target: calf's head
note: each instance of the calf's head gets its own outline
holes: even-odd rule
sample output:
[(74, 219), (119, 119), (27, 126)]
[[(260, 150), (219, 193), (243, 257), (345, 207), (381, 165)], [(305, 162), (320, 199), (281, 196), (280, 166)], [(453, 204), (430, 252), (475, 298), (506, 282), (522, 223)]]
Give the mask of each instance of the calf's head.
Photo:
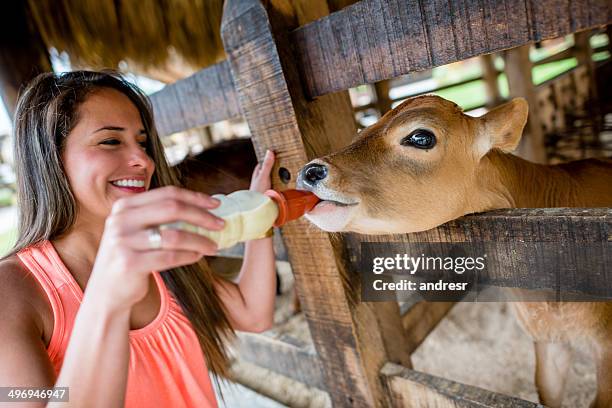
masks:
[(372, 234), (402, 233), (426, 230), (468, 213), (478, 210), (473, 198), (481, 188), (479, 169), (480, 162), (491, 149), (512, 150), (517, 146), (527, 119), (528, 108), (525, 99), (516, 98), (478, 118), (465, 115), (457, 105), (440, 97), (428, 95), (409, 99), (385, 115), (376, 123), (360, 132), (352, 144), (340, 151), (312, 161), (299, 171), (297, 188), (313, 191), (322, 201), (305, 216), (321, 229), (328, 231), (349, 231)]

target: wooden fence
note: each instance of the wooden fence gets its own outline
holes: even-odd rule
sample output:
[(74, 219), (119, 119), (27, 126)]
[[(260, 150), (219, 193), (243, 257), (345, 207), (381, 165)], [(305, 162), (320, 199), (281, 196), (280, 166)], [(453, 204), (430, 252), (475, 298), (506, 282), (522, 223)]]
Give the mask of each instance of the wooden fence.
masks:
[[(482, 72), (451, 83), (446, 83), (440, 86), (432, 86), (404, 93), (392, 97), (388, 94), (392, 89), (390, 84), (385, 81), (375, 84), (376, 101), (359, 105), (354, 108), (356, 112), (372, 109), (377, 109), (380, 117), (390, 109), (392, 104), (398, 104), (408, 98), (430, 93), (439, 93), (451, 89), (480, 81), (484, 82), (485, 87), (490, 94), (484, 103), (469, 106), (465, 109), (473, 110), (485, 107), (494, 107), (502, 101), (499, 86), (499, 77), (504, 71), (496, 68), (493, 57), (498, 54), (488, 54), (479, 56)], [(541, 84), (535, 85), (539, 100), (551, 99), (549, 95), (541, 96), (539, 94), (548, 94), (558, 78), (566, 75), (570, 72), (583, 68), (581, 64), (586, 63), (582, 59), (583, 47), (587, 49), (588, 58), (592, 58), (592, 54), (606, 50), (606, 46), (602, 45), (592, 48), (586, 43), (597, 31), (592, 32), (583, 32), (576, 34), (573, 45), (563, 48), (552, 54), (531, 62), (533, 67), (574, 58), (580, 59), (577, 66), (561, 73)], [(572, 96), (572, 92), (567, 92), (567, 99)], [(588, 75), (585, 79), (588, 87)], [(559, 110), (563, 107), (553, 106)], [(551, 124), (547, 123), (550, 131)], [(499, 55), (504, 55), (503, 51)], [(382, 106), (379, 102), (383, 101)]]
[[(266, 1), (265, 7), (257, 0), (226, 0), (221, 33), (228, 59), (163, 89), (152, 97), (159, 131), (162, 135), (241, 115), (248, 123), (259, 159), (268, 147), (276, 150), (278, 159), (273, 180), (274, 188), (292, 188), (299, 169), (309, 160), (346, 146), (356, 133), (352, 109), (346, 89), (360, 84), (371, 83), (416, 71), (608, 24), (612, 19), (611, 1), (541, 0), (455, 0), (364, 0), (328, 16), (322, 1), (304, 1), (311, 11), (308, 16), (280, 1)], [(465, 407), (537, 405), (411, 370), (410, 355), (453, 304), (418, 302), (401, 311), (397, 302), (360, 303), (360, 283), (349, 255), (352, 248), (366, 238), (350, 234), (340, 237), (314, 232), (303, 219), (285, 225), (282, 234), (295, 277), (297, 290), (311, 333), (316, 353), (278, 338), (249, 335), (242, 338), (252, 360), (285, 375), (328, 391), (335, 406), (377, 407), (382, 406)], [(511, 210), (467, 217), (422, 234), (399, 237), (401, 241), (421, 240), (459, 242), (483, 239), (549, 241), (550, 237), (571, 242), (568, 251), (576, 251), (583, 241), (609, 244), (611, 237), (612, 210), (607, 209), (561, 210)], [(594, 278), (586, 281), (576, 278), (565, 283), (571, 289), (612, 293), (612, 279)], [(529, 287), (519, 270), (508, 270), (503, 284)], [(549, 273), (545, 267), (535, 275)], [(398, 236), (385, 238), (392, 242)]]

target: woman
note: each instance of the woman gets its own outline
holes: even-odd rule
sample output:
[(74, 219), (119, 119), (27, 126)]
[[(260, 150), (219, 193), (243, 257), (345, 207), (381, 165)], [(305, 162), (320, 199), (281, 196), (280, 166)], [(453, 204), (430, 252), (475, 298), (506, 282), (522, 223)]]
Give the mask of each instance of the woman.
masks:
[[(17, 244), (0, 265), (0, 386), (69, 386), (70, 407), (217, 406), (208, 373), (226, 375), (228, 360), (225, 345), (235, 330), (260, 332), (272, 325), (275, 289), (274, 256), (270, 237), (248, 243), (238, 285), (216, 278), (201, 259), (216, 252), (215, 243), (201, 236), (176, 230), (159, 230), (158, 225), (181, 220), (213, 230), (223, 229), (223, 221), (208, 212), (220, 203), (209, 196), (180, 188), (169, 168), (153, 120), (151, 107), (145, 95), (113, 72), (80, 71), (61, 74), (42, 73), (22, 92), (15, 115), (15, 157), (18, 189), (19, 227)], [(268, 152), (262, 166), (254, 171), (250, 189), (261, 191), (269, 188), (273, 154)]]

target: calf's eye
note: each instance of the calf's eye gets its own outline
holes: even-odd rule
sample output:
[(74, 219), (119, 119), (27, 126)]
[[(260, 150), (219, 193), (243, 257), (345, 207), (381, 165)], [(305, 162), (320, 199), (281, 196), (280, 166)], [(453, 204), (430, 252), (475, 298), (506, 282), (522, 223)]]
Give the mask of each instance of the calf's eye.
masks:
[(434, 134), (430, 131), (426, 129), (416, 129), (407, 136), (401, 140), (400, 144), (404, 146), (410, 146), (421, 149), (430, 149), (434, 147), (436, 143), (436, 138)]

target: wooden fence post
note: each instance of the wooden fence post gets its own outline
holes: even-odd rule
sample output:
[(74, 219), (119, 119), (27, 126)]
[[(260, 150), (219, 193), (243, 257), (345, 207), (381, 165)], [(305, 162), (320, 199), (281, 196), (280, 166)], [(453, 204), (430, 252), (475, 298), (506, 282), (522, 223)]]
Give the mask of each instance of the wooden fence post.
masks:
[[(267, 2), (267, 11), (258, 0), (226, 0), (221, 32), (243, 114), (249, 125), (257, 155), (261, 158), (266, 148), (275, 149), (278, 158), (276, 167), (285, 182), (275, 173), (273, 183), (276, 188), (294, 187), (298, 170), (310, 159), (335, 150), (347, 144), (356, 133), (352, 109), (347, 91), (309, 100), (304, 93), (295, 57), (288, 39), (290, 30), (299, 24), (295, 17), (295, 11), (288, 2), (278, 1)], [(323, 377), (335, 406), (377, 407), (385, 405), (379, 371), (388, 359), (409, 366), (409, 354), (403, 350), (402, 338), (391, 338), (382, 332), (387, 328), (401, 333), (401, 321), (397, 304), (392, 311), (381, 312), (379, 305), (359, 302), (360, 293), (359, 276), (350, 276), (342, 241), (316, 230), (304, 220), (297, 220), (284, 227), (282, 231), (296, 278), (298, 293), (323, 370)]]
[(592, 49), (590, 43), (591, 30), (579, 32), (574, 34), (574, 52), (579, 66), (585, 66), (587, 71), (589, 86), (589, 96), (591, 100), (597, 100), (597, 87), (595, 79), (595, 65), (592, 56)]
[(486, 104), (487, 108), (491, 108), (501, 103), (502, 99), (498, 84), (498, 72), (494, 64), (494, 54), (484, 54), (479, 59), (481, 64), (487, 95)]
[(392, 105), (392, 101), (389, 96), (390, 86), (391, 80), (385, 80), (374, 83), (374, 87), (376, 92), (376, 106), (379, 112), (381, 117), (391, 109)]
[(517, 150), (517, 154), (526, 159), (539, 163), (546, 163), (547, 159), (544, 142), (544, 135), (538, 113), (538, 103), (532, 76), (532, 69), (533, 65), (529, 58), (529, 53), (530, 45), (527, 45), (507, 50), (505, 54), (505, 69), (508, 79), (509, 91), (510, 97), (522, 97), (526, 99), (529, 105), (529, 116), (524, 135)]

